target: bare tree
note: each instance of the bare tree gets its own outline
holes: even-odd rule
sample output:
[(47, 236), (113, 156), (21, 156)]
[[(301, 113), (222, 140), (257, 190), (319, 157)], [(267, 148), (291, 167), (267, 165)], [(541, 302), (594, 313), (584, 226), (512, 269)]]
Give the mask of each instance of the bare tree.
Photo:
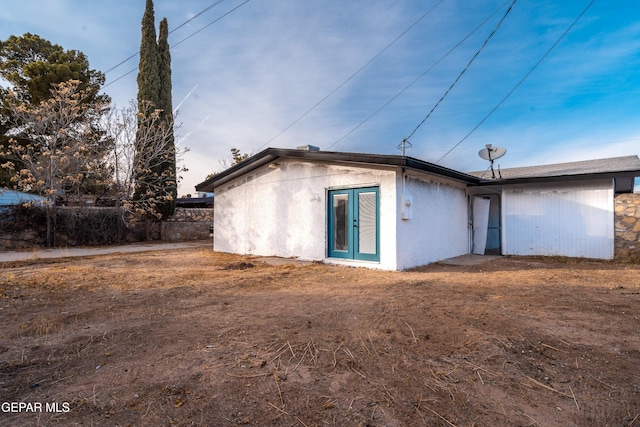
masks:
[(105, 176), (105, 165), (102, 161), (110, 143), (95, 125), (100, 116), (108, 110), (107, 102), (89, 103), (85, 101), (89, 95), (88, 89), (82, 89), (82, 83), (75, 79), (53, 85), (50, 98), (46, 99), (35, 105), (20, 101), (17, 95), (10, 91), (6, 100), (6, 106), (11, 112), (10, 117), (18, 124), (9, 135), (8, 142), (0, 147), (0, 154), (6, 161), (1, 166), (12, 174), (10, 181), (16, 189), (41, 195), (48, 199), (47, 210), (47, 245), (53, 245), (53, 220), (55, 213), (56, 198), (67, 199), (81, 196), (83, 186), (88, 179), (97, 180)]
[(242, 162), (247, 159), (254, 154), (253, 152), (250, 154), (246, 153), (242, 153), (238, 148), (230, 148), (231, 155), (227, 158), (219, 159), (219, 163), (222, 168), (222, 171), (215, 171), (206, 176), (207, 180), (212, 178), (223, 171), (232, 167)]
[(108, 161), (113, 171), (112, 184), (112, 190), (118, 206), (122, 201), (130, 198), (133, 193), (134, 166), (135, 152), (135, 134), (137, 126), (136, 108), (132, 102), (129, 107), (121, 108), (112, 108), (109, 113), (103, 117), (101, 127), (113, 142), (112, 149), (108, 157)]
[[(114, 143), (110, 159), (110, 163), (113, 170), (117, 205), (122, 208), (125, 222), (134, 214), (141, 215), (149, 219), (158, 220), (162, 218), (160, 209), (165, 202), (173, 200), (174, 196), (171, 189), (177, 185), (176, 176), (160, 167), (164, 162), (174, 162), (174, 156), (179, 158), (187, 152), (188, 148), (179, 148), (174, 152), (172, 147), (168, 147), (165, 141), (168, 135), (173, 133), (173, 122), (166, 124), (166, 118), (161, 118), (161, 110), (157, 110), (145, 116), (139, 112), (134, 102), (125, 108), (112, 110), (109, 116), (105, 118), (103, 127)], [(142, 140), (146, 149), (137, 153), (136, 146)], [(187, 172), (186, 167), (178, 166), (177, 173)], [(134, 198), (134, 193), (141, 188), (145, 188)], [(144, 177), (144, 186), (139, 185)], [(178, 174), (177, 179), (181, 178)]]

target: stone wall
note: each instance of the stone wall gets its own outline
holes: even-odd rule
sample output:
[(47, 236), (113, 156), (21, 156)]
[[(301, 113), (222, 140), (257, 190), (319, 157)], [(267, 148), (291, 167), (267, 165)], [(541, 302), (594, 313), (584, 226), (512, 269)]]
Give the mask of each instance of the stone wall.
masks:
[(207, 222), (211, 224), (213, 220), (213, 208), (181, 208), (179, 207), (175, 209), (174, 215), (166, 220), (168, 222)]
[(615, 258), (619, 260), (629, 260), (635, 262), (640, 262), (640, 194), (622, 194), (615, 197)]
[(210, 228), (213, 223), (213, 208), (176, 208), (173, 216), (162, 222), (161, 226), (162, 228), (161, 234), (164, 241), (176, 241), (199, 240), (210, 238)]
[[(211, 239), (210, 230), (213, 223), (213, 208), (176, 208), (174, 216), (160, 223), (146, 220), (142, 217), (137, 220), (129, 218), (126, 229), (122, 231), (122, 235), (118, 239), (118, 229), (113, 227), (105, 230), (82, 230), (85, 234), (101, 231), (101, 233), (110, 232), (113, 239), (98, 244), (123, 243), (130, 243), (148, 240), (181, 241)], [(35, 223), (22, 225), (17, 228), (5, 230), (0, 227), (0, 251), (21, 249), (40, 248), (45, 246), (46, 225), (43, 219)], [(56, 227), (55, 236), (55, 246), (77, 246), (77, 231), (70, 234)], [(86, 208), (92, 212), (102, 211), (114, 211), (115, 208), (93, 208)], [(58, 207), (59, 211), (72, 211), (77, 208)], [(90, 245), (94, 243), (83, 242), (84, 245)]]
[(43, 235), (39, 234), (37, 231), (30, 229), (12, 232), (0, 232), (0, 251), (29, 249), (43, 247), (46, 245), (46, 240)]

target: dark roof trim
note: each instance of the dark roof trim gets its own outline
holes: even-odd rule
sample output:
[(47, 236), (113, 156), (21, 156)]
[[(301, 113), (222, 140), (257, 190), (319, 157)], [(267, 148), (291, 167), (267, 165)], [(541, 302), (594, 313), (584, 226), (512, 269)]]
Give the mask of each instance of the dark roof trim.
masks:
[[(617, 169), (613, 166), (608, 171), (600, 169), (594, 172), (574, 173), (568, 173), (561, 171), (544, 176), (524, 176), (500, 179), (484, 179), (414, 158), (395, 155), (383, 155), (356, 153), (316, 151), (293, 149), (267, 148), (196, 186), (197, 191), (213, 191), (215, 187), (219, 186), (262, 166), (284, 157), (315, 161), (338, 162), (352, 164), (394, 167), (400, 167), (433, 174), (463, 182), (473, 186), (483, 186), (536, 183), (578, 181), (596, 179), (630, 178), (640, 176), (640, 169), (637, 161), (626, 164)], [(624, 160), (628, 158), (619, 158)], [(633, 156), (637, 160), (637, 156)]]
[(556, 182), (580, 181), (598, 179), (632, 178), (635, 177), (640, 176), (640, 170), (632, 170), (630, 171), (602, 172), (567, 175), (544, 176), (530, 177), (524, 177), (518, 178), (481, 180), (479, 185), (484, 186), (497, 185), (520, 184)]
[(269, 152), (270, 148), (263, 151), (252, 156), (214, 176), (195, 186), (196, 191), (213, 192), (214, 187), (221, 185), (256, 168), (269, 163), (275, 159)]
[(470, 184), (478, 184), (480, 179), (471, 175), (440, 166), (414, 158), (395, 155), (384, 155), (321, 151), (312, 151), (297, 149), (289, 149), (269, 148), (224, 171), (208, 180), (196, 185), (196, 191), (213, 191), (214, 188), (266, 164), (270, 163), (279, 158), (293, 158), (317, 161), (328, 161), (366, 165), (402, 167), (433, 174), (461, 181)]

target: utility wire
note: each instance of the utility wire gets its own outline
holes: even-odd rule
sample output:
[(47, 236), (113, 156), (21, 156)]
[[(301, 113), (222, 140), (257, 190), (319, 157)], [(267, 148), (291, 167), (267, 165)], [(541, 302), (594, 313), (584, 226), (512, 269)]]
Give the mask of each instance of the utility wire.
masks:
[(595, 0), (591, 0), (589, 4), (585, 8), (576, 18), (571, 24), (560, 36), (555, 42), (512, 89), (507, 94), (472, 130), (466, 135), (439, 159), (434, 163), (438, 163), (441, 161), (462, 143), (486, 121), (518, 88), (533, 72), (569, 32), (595, 2)]
[[(219, 4), (225, 0), (218, 0), (201, 11), (169, 32), (170, 34), (192, 21), (206, 12)], [(139, 55), (139, 51), (134, 53), (122, 61), (110, 68), (104, 72), (106, 74), (114, 70), (127, 62), (135, 57)]]
[(373, 62), (422, 20), (445, 0), (441, 0), (421, 16), (384, 48), (375, 55), (373, 57), (328, 94), (306, 111), (300, 116), (274, 136), (259, 147), (255, 150), (258, 151), (276, 139), (285, 132), (296, 124), (310, 113), (350, 81), (358, 74)]
[(463, 75), (470, 67), (474, 61), (479, 55), (500, 27), (514, 6), (517, 0), (513, 0), (513, 1), (497, 25), (484, 42), (465, 67), (456, 78), (450, 86), (425, 117), (403, 141), (404, 142), (408, 141), (426, 121), (455, 86)]
[(375, 111), (354, 127), (343, 136), (325, 148), (328, 149), (345, 139), (368, 121), (389, 105), (440, 63), (482, 27), (502, 9), (507, 4), (509, 0), (507, 0), (481, 23), (477, 26), (468, 34), (447, 52), (436, 61), (428, 68), (400, 91)]
[(107, 83), (102, 86), (103, 89), (110, 86), (120, 80), (132, 73), (138, 70), (138, 67), (135, 67), (119, 77)]
[(172, 46), (176, 46), (180, 44), (194, 36), (210, 26), (221, 20), (223, 18), (230, 14), (249, 2), (251, 0), (245, 0), (244, 2), (233, 8), (216, 19), (188, 36), (181, 40), (173, 44)]
[(205, 13), (214, 7), (218, 5), (223, 1), (225, 0), (218, 0), (207, 7), (193, 16), (183, 23), (176, 27), (168, 33), (170, 34), (179, 29), (187, 24)]
[[(177, 42), (172, 44), (170, 47), (171, 49), (187, 40), (212, 25), (241, 7), (251, 0), (245, 0), (244, 2), (232, 9), (222, 15), (198, 30), (194, 32), (188, 36)], [(111, 85), (121, 79), (134, 72), (138, 69), (137, 65), (136, 67), (130, 70), (124, 74), (108, 83), (102, 86), (103, 88), (107, 87)], [(221, 0), (217, 3), (220, 3)]]

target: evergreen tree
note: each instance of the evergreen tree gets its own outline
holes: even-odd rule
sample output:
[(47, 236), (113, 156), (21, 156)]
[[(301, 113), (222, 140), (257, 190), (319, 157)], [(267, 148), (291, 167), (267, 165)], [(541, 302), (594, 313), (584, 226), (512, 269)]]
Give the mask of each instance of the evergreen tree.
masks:
[(171, 73), (171, 62), (170, 47), (168, 41), (168, 22), (165, 17), (160, 23), (159, 32), (158, 48), (160, 89), (159, 96), (159, 108), (162, 110), (161, 117), (163, 124), (166, 128), (166, 151), (170, 154), (171, 158), (166, 162), (166, 170), (168, 174), (172, 174), (175, 182), (171, 189), (168, 192), (174, 196), (173, 200), (166, 203), (165, 211), (170, 215), (174, 212), (177, 196), (177, 184), (176, 169), (175, 146), (173, 127), (172, 84)]
[[(88, 143), (100, 150), (105, 150), (107, 141), (103, 138), (96, 126), (110, 99), (107, 95), (99, 93), (105, 78), (103, 73), (90, 68), (88, 59), (81, 51), (67, 50), (60, 46), (31, 33), (26, 33), (21, 36), (10, 36), (6, 41), (0, 41), (0, 80), (5, 81), (7, 87), (0, 87), (0, 145), (5, 146), (12, 145), (14, 140), (19, 145), (25, 146), (31, 143), (25, 132), (33, 124), (22, 122), (25, 117), (16, 114), (16, 105), (26, 108), (37, 108), (40, 104), (48, 102), (54, 95), (59, 84), (71, 81), (77, 81), (76, 90), (83, 92), (82, 103), (87, 108), (86, 114), (75, 116), (75, 125), (92, 130), (91, 134), (86, 134), (85, 138), (92, 138)], [(12, 186), (11, 179), (21, 169), (19, 160), (14, 170), (0, 169), (0, 186)], [(52, 128), (47, 130), (51, 136), (57, 130)], [(5, 162), (0, 154), (0, 165)]]
[(11, 36), (5, 41), (0, 41), (0, 76), (10, 84), (11, 89), (17, 96), (20, 101), (36, 105), (51, 98), (51, 89), (57, 84), (73, 80), (81, 81), (80, 91), (88, 89), (87, 94), (90, 98), (85, 102), (109, 102), (109, 96), (98, 93), (105, 80), (104, 74), (90, 68), (88, 59), (82, 52), (74, 50), (65, 50), (60, 46), (31, 33), (26, 33), (21, 36)]
[(158, 57), (159, 79), (160, 86), (159, 91), (159, 108), (163, 110), (161, 117), (170, 117), (172, 113), (172, 91), (171, 68), (171, 61), (170, 48), (168, 42), (168, 22), (165, 17), (160, 23), (158, 45)]
[(137, 79), (138, 91), (137, 99), (139, 112), (147, 116), (154, 110), (160, 108), (159, 102), (160, 88), (159, 61), (158, 48), (156, 40), (156, 36), (153, 0), (146, 0), (146, 7), (142, 22), (142, 35), (140, 49), (140, 54), (139, 67)]
[[(152, 0), (147, 0), (142, 22), (142, 34), (138, 80), (138, 109), (140, 116), (136, 146), (138, 161), (136, 167), (136, 188), (133, 200), (146, 201), (145, 205), (150, 207), (149, 217), (162, 218), (173, 214), (177, 196), (177, 182), (175, 148), (173, 133), (173, 118), (172, 111), (170, 54), (168, 40), (168, 24), (166, 18), (160, 23), (160, 39), (156, 42), (155, 20)], [(157, 141), (149, 141), (149, 135), (162, 135), (164, 147), (163, 154), (150, 164), (140, 159), (148, 158), (149, 144), (157, 147)], [(150, 134), (148, 129), (141, 128), (150, 124), (164, 128)], [(158, 182), (159, 178), (165, 188), (159, 188), (152, 182)], [(149, 120), (153, 114), (159, 114), (160, 120)]]

